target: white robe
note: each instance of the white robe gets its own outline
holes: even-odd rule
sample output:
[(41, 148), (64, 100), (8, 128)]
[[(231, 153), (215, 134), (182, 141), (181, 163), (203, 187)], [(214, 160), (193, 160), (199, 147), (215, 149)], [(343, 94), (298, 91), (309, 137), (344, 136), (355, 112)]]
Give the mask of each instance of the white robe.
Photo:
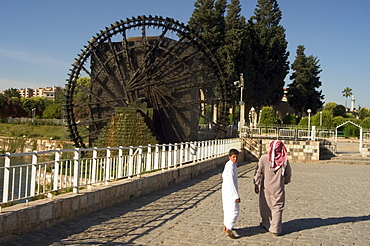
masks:
[(225, 165), (224, 170), (222, 174), (223, 181), (222, 186), (222, 196), (224, 216), (224, 225), (227, 229), (232, 230), (234, 226), (240, 210), (239, 204), (234, 201), (239, 198), (238, 191), (238, 177), (237, 164), (233, 164), (233, 163), (230, 159)]

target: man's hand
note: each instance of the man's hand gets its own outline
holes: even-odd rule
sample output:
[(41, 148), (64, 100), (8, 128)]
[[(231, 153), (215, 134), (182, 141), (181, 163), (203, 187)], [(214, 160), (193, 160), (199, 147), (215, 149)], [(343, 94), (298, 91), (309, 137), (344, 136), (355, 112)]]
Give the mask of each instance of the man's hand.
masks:
[(257, 185), (255, 185), (254, 190), (256, 194), (259, 194), (259, 186)]

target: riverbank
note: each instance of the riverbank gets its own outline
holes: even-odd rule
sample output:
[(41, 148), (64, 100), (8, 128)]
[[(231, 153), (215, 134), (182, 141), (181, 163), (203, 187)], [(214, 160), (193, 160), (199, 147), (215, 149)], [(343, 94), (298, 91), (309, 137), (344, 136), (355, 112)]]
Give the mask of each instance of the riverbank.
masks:
[(0, 153), (3, 154), (7, 152), (13, 153), (17, 153), (37, 151), (45, 151), (58, 148), (71, 148), (72, 144), (69, 139), (68, 134), (67, 128), (64, 126), (42, 125), (22, 124), (18, 124), (0, 123)]
[(0, 136), (0, 154), (5, 154), (6, 152), (13, 153), (22, 153), (36, 151), (41, 152), (39, 151), (44, 151), (53, 150), (58, 148), (63, 149), (69, 149), (73, 148), (72, 142), (68, 141), (55, 140), (51, 139), (39, 139), (35, 138), (17, 137), (6, 137)]
[(69, 141), (67, 127), (63, 126), (43, 125), (21, 124), (16, 124), (0, 123), (0, 136), (5, 137), (17, 137), (28, 138), (47, 139), (51, 139), (63, 141)]

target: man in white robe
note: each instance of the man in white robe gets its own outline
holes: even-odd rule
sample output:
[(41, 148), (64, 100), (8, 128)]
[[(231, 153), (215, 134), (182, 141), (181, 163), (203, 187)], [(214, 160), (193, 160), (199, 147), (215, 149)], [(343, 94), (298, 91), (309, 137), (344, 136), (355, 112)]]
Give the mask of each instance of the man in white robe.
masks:
[(238, 157), (239, 151), (235, 149), (231, 149), (229, 152), (229, 161), (225, 165), (224, 170), (222, 174), (223, 181), (222, 186), (222, 195), (224, 218), (224, 224), (223, 231), (225, 231), (227, 236), (233, 239), (236, 238), (232, 231), (239, 213), (240, 209), (239, 205), (240, 199), (238, 192), (238, 174), (237, 167)]

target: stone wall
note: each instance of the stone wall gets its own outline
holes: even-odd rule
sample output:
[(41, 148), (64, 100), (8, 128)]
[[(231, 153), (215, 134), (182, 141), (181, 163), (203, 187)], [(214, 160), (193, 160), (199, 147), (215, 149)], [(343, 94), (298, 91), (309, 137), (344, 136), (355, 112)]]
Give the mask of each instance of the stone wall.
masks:
[(370, 144), (366, 144), (368, 143), (364, 144), (363, 145), (363, 146), (361, 150), (361, 156), (364, 157), (370, 157)]
[[(282, 140), (284, 144), (287, 149), (289, 157), (288, 158), (290, 162), (315, 162), (319, 161), (320, 155), (320, 142), (316, 141), (307, 140), (305, 141), (283, 140)], [(262, 154), (266, 154), (268, 152), (269, 146), (271, 139), (262, 139)]]

